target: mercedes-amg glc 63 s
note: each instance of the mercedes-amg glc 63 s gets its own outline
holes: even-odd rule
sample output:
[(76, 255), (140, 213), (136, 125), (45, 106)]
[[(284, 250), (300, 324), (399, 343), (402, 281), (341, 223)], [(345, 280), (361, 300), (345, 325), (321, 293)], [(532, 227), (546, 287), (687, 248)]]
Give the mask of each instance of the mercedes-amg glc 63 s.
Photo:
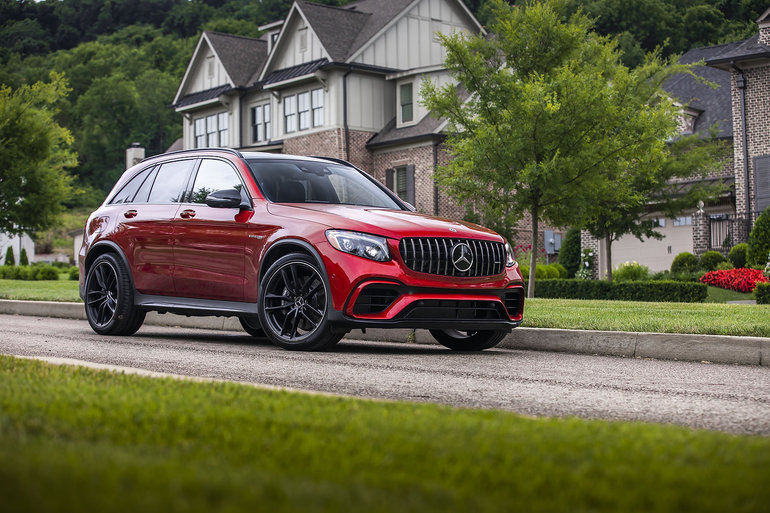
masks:
[(480, 350), (496, 346), (509, 331), (521, 323), (524, 299), (522, 278), (510, 247), (500, 235), (476, 225), (419, 214), (372, 177), (340, 159), (240, 152), (227, 149), (200, 149), (165, 154), (144, 160), (124, 173), (101, 206), (88, 219), (79, 256), (81, 294), (90, 326), (99, 334), (130, 335), (138, 330), (149, 310), (190, 315), (238, 316), (248, 334), (266, 338), (286, 349), (318, 350), (331, 347), (353, 328), (427, 328), (439, 343), (456, 350)]

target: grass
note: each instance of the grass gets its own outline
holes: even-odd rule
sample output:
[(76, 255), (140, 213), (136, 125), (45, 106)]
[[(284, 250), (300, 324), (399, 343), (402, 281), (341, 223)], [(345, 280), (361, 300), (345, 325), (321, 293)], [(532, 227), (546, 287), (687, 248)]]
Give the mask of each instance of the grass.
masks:
[(78, 281), (75, 280), (63, 279), (67, 275), (60, 275), (59, 281), (38, 281), (12, 280), (0, 279), (0, 299), (50, 301), (77, 302), (81, 301), (78, 291)]
[(719, 288), (719, 287), (708, 286), (708, 295), (706, 299), (706, 303), (725, 303), (729, 301), (753, 300), (755, 299), (752, 293), (743, 293), (731, 290)]
[(770, 337), (770, 305), (695, 303), (661, 303), (618, 301), (547, 299), (525, 299), (524, 321), (522, 325), (528, 327), (618, 331), (728, 335)]
[[(662, 303), (584, 300), (537, 299), (525, 299), (524, 327), (529, 327), (615, 331), (634, 331), (668, 333), (680, 333), (770, 337), (770, 305), (732, 305), (712, 303)], [(0, 299), (60, 301), (71, 302), (81, 301), (78, 294), (78, 281), (47, 281), (0, 280)], [(746, 295), (729, 291), (722, 291), (729, 300)]]
[(570, 419), (532, 419), (505, 412), (456, 409), (435, 405), (357, 400), (280, 391), (267, 391), (231, 383), (207, 383), (147, 378), (0, 356), (0, 463), (0, 491), (5, 511), (270, 511), (420, 511), (502, 511), (555, 512), (562, 511), (765, 512), (770, 499), (770, 438), (730, 435), (662, 425)]

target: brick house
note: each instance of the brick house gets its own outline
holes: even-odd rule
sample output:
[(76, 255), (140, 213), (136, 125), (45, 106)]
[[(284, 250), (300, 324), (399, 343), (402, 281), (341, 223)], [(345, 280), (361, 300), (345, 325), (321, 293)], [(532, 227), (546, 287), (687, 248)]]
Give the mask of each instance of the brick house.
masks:
[[(732, 157), (727, 159), (721, 170), (706, 178), (711, 181), (722, 181), (727, 187), (726, 193), (708, 205), (695, 205), (676, 219), (665, 219), (655, 212), (650, 213), (650, 217), (657, 217), (665, 238), (659, 241), (652, 239), (641, 242), (629, 234), (612, 245), (613, 262), (615, 266), (625, 261), (638, 261), (656, 271), (668, 269), (677, 253), (687, 251), (699, 255), (711, 249), (726, 253), (735, 244), (746, 241), (751, 227), (759, 214), (770, 205), (770, 8), (758, 19), (759, 32), (748, 40), (690, 50), (681, 57), (683, 63), (706, 62), (695, 70), (697, 74), (719, 86), (714, 89), (686, 75), (675, 77), (663, 87), (684, 105), (681, 124), (683, 133), (696, 133), (707, 130), (717, 123), (718, 135), (732, 146)], [(598, 256), (594, 262), (595, 276), (604, 275), (606, 267), (602, 252), (603, 241), (597, 241), (585, 233), (582, 237), (583, 247), (592, 247)]]
[(447, 161), (441, 130), (444, 124), (430, 115), (417, 99), (423, 78), (445, 85), (451, 78), (443, 66), (445, 53), (434, 34), (461, 31), (478, 34), (484, 29), (460, 0), (360, 0), (338, 8), (296, 0), (285, 19), (260, 27), (264, 36), (255, 39), (206, 31), (201, 36), (172, 105), (184, 118), (182, 148), (226, 146), (242, 150), (324, 155), (345, 159), (375, 176), (421, 212), (450, 217), (462, 217), (463, 213), (434, 183), (434, 169)]

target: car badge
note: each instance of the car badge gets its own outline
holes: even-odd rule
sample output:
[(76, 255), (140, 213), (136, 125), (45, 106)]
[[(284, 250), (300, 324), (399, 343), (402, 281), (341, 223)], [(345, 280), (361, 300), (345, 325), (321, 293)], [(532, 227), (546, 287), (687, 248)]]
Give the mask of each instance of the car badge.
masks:
[(467, 243), (462, 242), (454, 245), (451, 252), (453, 266), (460, 272), (466, 272), (471, 269), (473, 262), (473, 254), (470, 247)]

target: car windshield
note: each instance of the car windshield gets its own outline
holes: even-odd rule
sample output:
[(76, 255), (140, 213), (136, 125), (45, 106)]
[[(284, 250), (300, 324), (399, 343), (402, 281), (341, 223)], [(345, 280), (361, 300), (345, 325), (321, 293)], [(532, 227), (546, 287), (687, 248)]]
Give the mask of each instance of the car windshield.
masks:
[(279, 159), (274, 160), (262, 159), (249, 159), (248, 163), (261, 190), (268, 200), (279, 203), (311, 203), (344, 204), (395, 209), (401, 209), (400, 205), (374, 183), (356, 169), (334, 163)]

